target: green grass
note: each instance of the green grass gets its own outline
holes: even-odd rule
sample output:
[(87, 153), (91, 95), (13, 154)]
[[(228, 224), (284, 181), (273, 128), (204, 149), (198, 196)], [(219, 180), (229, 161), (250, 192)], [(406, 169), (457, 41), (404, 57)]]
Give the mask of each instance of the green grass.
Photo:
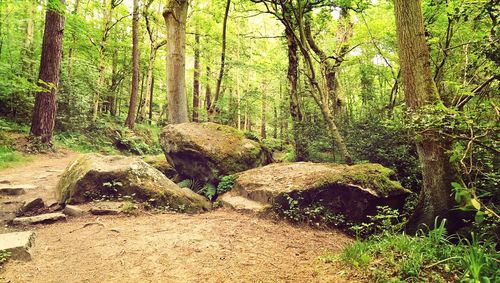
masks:
[(0, 169), (1, 169), (24, 163), (33, 159), (31, 157), (23, 154), (14, 150), (8, 146), (2, 145), (0, 145)]
[[(458, 239), (458, 243), (451, 243), (451, 238), (446, 236), (446, 232), (443, 221), (437, 228), (413, 237), (402, 233), (384, 233), (373, 236), (364, 241), (357, 241), (346, 248), (340, 256), (340, 260), (355, 267), (356, 272), (364, 274), (369, 277), (370, 281), (379, 282), (448, 282), (453, 281), (481, 283), (500, 282), (499, 254), (496, 252), (494, 243), (481, 240), (473, 234), (470, 240), (464, 239)], [(326, 261), (332, 260), (332, 256), (327, 256), (322, 259)]]

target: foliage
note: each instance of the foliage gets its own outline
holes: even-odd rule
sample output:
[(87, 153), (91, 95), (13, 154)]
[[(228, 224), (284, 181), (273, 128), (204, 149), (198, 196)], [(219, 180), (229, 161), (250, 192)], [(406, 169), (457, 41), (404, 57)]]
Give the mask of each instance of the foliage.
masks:
[(275, 203), (274, 210), (280, 215), (291, 222), (298, 223), (306, 223), (313, 226), (321, 226), (328, 227), (345, 228), (351, 226), (352, 224), (346, 220), (344, 215), (333, 212), (321, 203), (313, 203), (305, 206), (301, 204), (302, 199), (301, 195), (293, 196), (286, 194), (284, 196), (286, 204)]
[(10, 258), (11, 254), (10, 252), (2, 250), (0, 250), (0, 267), (3, 264)]
[(344, 129), (350, 147), (355, 160), (360, 161), (366, 160), (373, 163), (378, 163), (395, 170), (398, 179), (404, 187), (416, 192), (420, 191), (421, 181), (421, 176), (420, 167), (415, 145), (412, 137), (402, 124), (398, 124), (387, 120), (367, 119), (361, 121), (352, 123)]
[(350, 228), (355, 234), (357, 238), (367, 237), (374, 234), (387, 233), (395, 234), (402, 231), (406, 223), (406, 219), (401, 216), (398, 210), (391, 208), (387, 206), (378, 206), (376, 215), (368, 215), (369, 222), (362, 223), (358, 225), (354, 225)]
[(434, 229), (426, 232), (422, 230), (417, 236), (413, 237), (405, 234), (395, 233), (388, 231), (371, 237), (364, 241), (357, 241), (346, 248), (340, 256), (341, 260), (359, 268), (357, 272), (367, 273), (371, 279), (377, 282), (393, 282), (397, 281), (414, 282), (436, 282), (457, 281), (460, 277), (462, 282), (496, 282), (500, 279), (499, 266), (499, 256), (495, 249), (495, 244), (487, 240), (481, 241), (474, 234), (471, 241), (461, 238), (457, 245), (451, 242), (452, 238), (446, 236), (445, 219)]
[(137, 210), (138, 208), (136, 204), (135, 204), (131, 201), (127, 201), (123, 203), (121, 207), (121, 211), (124, 213), (132, 215), (137, 214), (138, 211)]
[(237, 176), (233, 175), (226, 175), (228, 176), (223, 176), (217, 187), (217, 194), (220, 195), (231, 190), (234, 186)]

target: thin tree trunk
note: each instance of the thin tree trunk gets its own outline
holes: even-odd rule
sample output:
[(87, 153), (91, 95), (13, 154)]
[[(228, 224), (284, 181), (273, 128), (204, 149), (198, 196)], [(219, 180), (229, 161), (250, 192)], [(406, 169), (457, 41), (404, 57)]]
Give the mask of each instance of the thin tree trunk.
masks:
[(195, 122), (199, 122), (199, 105), (200, 87), (200, 83), (199, 79), (200, 73), (200, 36), (198, 32), (196, 32), (195, 37), (194, 63), (193, 80), (193, 98), (192, 121)]
[(266, 108), (267, 103), (266, 99), (265, 90), (262, 92), (261, 103), (261, 137), (262, 139), (266, 139), (267, 138), (266, 123), (266, 118), (267, 106)]
[(227, 35), (227, 23), (231, 1), (232, 0), (227, 0), (223, 23), (222, 43), (221, 58), (221, 63), (220, 67), (219, 74), (216, 85), (215, 95), (208, 112), (208, 120), (212, 122), (214, 121), (217, 114), (217, 110), (218, 102), (221, 92), (221, 85), (224, 73), (225, 65), (226, 47), (227, 39), (226, 41)]
[[(71, 37), (71, 41), (68, 53), (68, 77), (70, 77), (71, 79), (73, 67), (73, 53), (75, 48), (76, 42), (76, 34), (73, 30)], [(76, 0), (74, 7), (74, 9), (72, 12), (73, 15), (77, 15), (80, 3), (80, 0)]]
[(288, 27), (286, 27), (285, 32), (287, 40), (288, 52), (288, 72), (287, 76), (288, 82), (288, 87), (290, 103), (290, 112), (292, 119), (293, 134), (295, 146), (295, 161), (304, 161), (308, 159), (308, 155), (305, 143), (305, 139), (303, 138), (302, 119), (302, 114), (300, 108), (297, 89), (298, 77), (298, 66), (297, 47), (297, 43), (292, 30)]
[(64, 27), (64, 18), (60, 11), (63, 10), (65, 4), (64, 0), (49, 0), (46, 14), (42, 50), (39, 78), (40, 85), (44, 90), (37, 93), (33, 113), (30, 134), (35, 137), (40, 138), (41, 142), (50, 146), (54, 127), (57, 107), (56, 103), (60, 72), (60, 66), (62, 55), (62, 47)]
[[(395, 9), (398, 45), (398, 49), (406, 103), (412, 112), (426, 106), (441, 102), (432, 74), (430, 62), (430, 56), (425, 37), (425, 30), (420, 0), (413, 1), (395, 0)], [(416, 146), (422, 166), (423, 184), (416, 209), (410, 219), (407, 228), (410, 233), (415, 233), (420, 225), (424, 224), (429, 227), (433, 227), (436, 217), (448, 218), (454, 202), (451, 197), (451, 184), (453, 173), (446, 151), (450, 148), (450, 144), (440, 137), (437, 129), (429, 129), (421, 134)]]
[(127, 118), (124, 125), (130, 129), (134, 129), (136, 116), (137, 98), (138, 94), (139, 80), (139, 42), (138, 42), (139, 6), (138, 0), (134, 0), (133, 5), (133, 14), (132, 37), (133, 41), (132, 60), (132, 72), (131, 93), (128, 112)]
[(148, 122), (151, 126), (152, 122), (153, 114), (153, 106), (154, 88), (154, 73), (151, 80), (150, 97), (149, 102), (150, 100), (149, 107), (149, 117)]
[(207, 111), (207, 115), (211, 106), (211, 97), (210, 78), (210, 72), (211, 74), (210, 68), (208, 65), (206, 68), (206, 75), (207, 79), (206, 80), (207, 82), (205, 96), (205, 108)]
[(168, 112), (169, 122), (175, 124), (189, 122), (185, 86), (185, 34), (188, 4), (188, 0), (170, 0), (163, 14), (167, 28), (167, 42), (168, 47), (167, 58), (167, 78), (168, 100)]

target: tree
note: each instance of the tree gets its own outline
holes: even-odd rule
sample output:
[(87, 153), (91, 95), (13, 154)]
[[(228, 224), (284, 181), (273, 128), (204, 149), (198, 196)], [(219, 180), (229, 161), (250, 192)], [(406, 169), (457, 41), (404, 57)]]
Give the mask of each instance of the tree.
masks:
[(194, 64), (193, 77), (193, 99), (192, 120), (194, 122), (199, 122), (199, 109), (200, 87), (200, 34), (196, 31), (195, 36)]
[(35, 105), (33, 111), (30, 134), (38, 139), (43, 143), (51, 147), (51, 141), (53, 134), (57, 107), (56, 103), (62, 54), (62, 48), (64, 28), (64, 10), (65, 4), (64, 0), (49, 0), (46, 13), (40, 68), (38, 82), (42, 90), (36, 94)]
[(153, 92), (153, 84), (154, 66), (156, 59), (158, 50), (167, 43), (166, 40), (159, 40), (158, 29), (153, 28), (155, 22), (157, 25), (156, 17), (150, 14), (149, 9), (152, 4), (154, 0), (150, 0), (145, 4), (144, 11), (144, 19), (146, 23), (146, 28), (149, 38), (150, 43), (149, 56), (148, 64), (146, 73), (146, 90), (141, 103), (140, 113), (138, 119), (141, 122), (145, 120), (146, 113), (146, 109), (149, 109), (151, 111), (152, 98)]
[(213, 100), (208, 110), (208, 117), (209, 121), (214, 121), (217, 113), (218, 102), (221, 94), (221, 86), (225, 68), (226, 47), (227, 41), (227, 25), (229, 10), (231, 4), (231, 0), (227, 0), (226, 5), (223, 23), (222, 41), (221, 54), (219, 74), (217, 80), (215, 92)]
[[(425, 36), (425, 29), (420, 0), (413, 1), (395, 0), (395, 9), (398, 49), (406, 103), (409, 108), (414, 114), (419, 111), (442, 104), (438, 91), (433, 78), (430, 62), (430, 56)], [(419, 158), (422, 165), (423, 186), (422, 186), (417, 207), (409, 221), (408, 228), (409, 232), (415, 232), (420, 224), (432, 227), (436, 217), (447, 218), (453, 206), (453, 202), (451, 198), (451, 191), (452, 171), (446, 151), (450, 148), (450, 144), (439, 135), (438, 129), (430, 129), (419, 133), (417, 147)]]
[(138, 37), (139, 11), (138, 0), (134, 0), (133, 5), (133, 14), (132, 37), (133, 42), (132, 61), (132, 72), (131, 93), (128, 112), (127, 118), (124, 125), (133, 130), (135, 123), (137, 104), (138, 89), (139, 83), (139, 46)]
[(167, 28), (167, 45), (168, 49), (167, 58), (167, 80), (168, 102), (168, 112), (169, 122), (175, 124), (180, 123), (189, 122), (185, 86), (185, 47), (186, 35), (185, 33), (188, 7), (188, 0), (170, 0), (163, 14)]

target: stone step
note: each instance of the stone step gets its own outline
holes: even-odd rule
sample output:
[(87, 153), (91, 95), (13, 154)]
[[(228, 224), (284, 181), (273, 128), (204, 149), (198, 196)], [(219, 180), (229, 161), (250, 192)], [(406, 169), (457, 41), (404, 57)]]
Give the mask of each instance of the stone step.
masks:
[(10, 259), (19, 260), (31, 260), (31, 256), (30, 249), (34, 243), (34, 232), (30, 231), (26, 231), (24, 232), (16, 232), (12, 233), (0, 234), (0, 251), (6, 251), (11, 253)]
[(255, 213), (262, 213), (268, 211), (271, 207), (271, 205), (255, 201), (242, 196), (236, 195), (232, 195), (231, 193), (227, 193), (221, 196), (217, 199), (222, 202), (223, 206), (231, 208), (239, 211)]
[(36, 224), (51, 223), (62, 220), (66, 220), (66, 216), (62, 213), (56, 212), (58, 213), (50, 213), (38, 215), (30, 217), (18, 217), (13, 219), (12, 222), (15, 225), (31, 225)]
[(29, 184), (19, 184), (17, 185), (6, 185), (0, 186), (0, 195), (19, 195), (24, 194), (26, 190), (38, 189), (39, 187), (40, 186)]

